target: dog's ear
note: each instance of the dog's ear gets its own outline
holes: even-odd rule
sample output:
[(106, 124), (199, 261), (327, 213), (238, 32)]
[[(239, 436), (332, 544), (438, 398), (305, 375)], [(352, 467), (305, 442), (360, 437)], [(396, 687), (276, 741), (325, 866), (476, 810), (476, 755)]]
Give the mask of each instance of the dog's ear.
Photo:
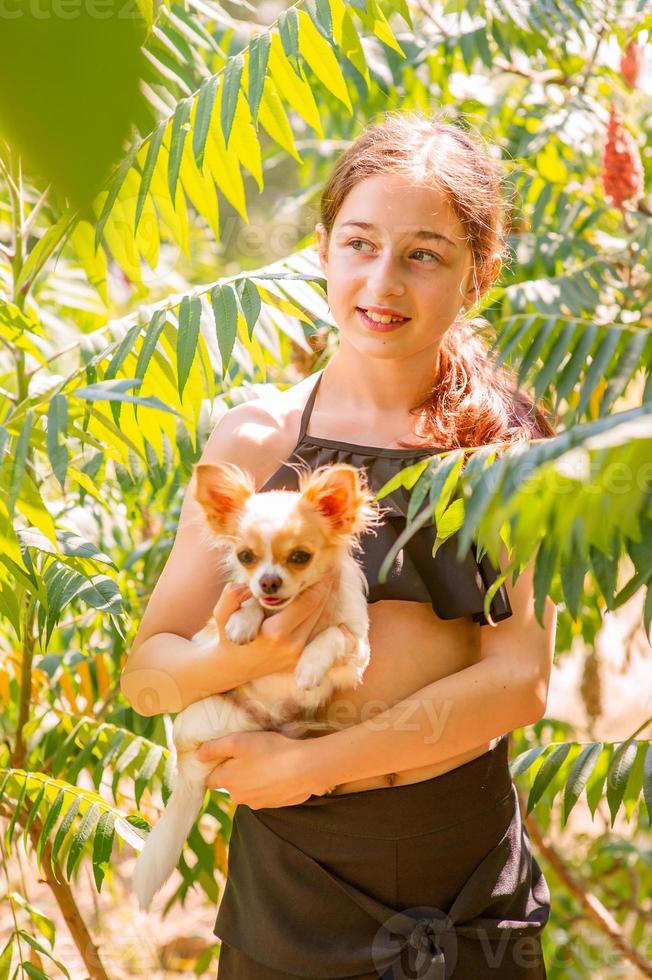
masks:
[(223, 533), (232, 529), (235, 516), (241, 511), (247, 498), (256, 492), (255, 484), (252, 476), (235, 465), (225, 461), (214, 464), (196, 464), (193, 470), (195, 481), (195, 497), (204, 509), (210, 526), (218, 533)]
[(357, 469), (351, 465), (342, 463), (322, 466), (308, 475), (303, 474), (300, 485), (302, 496), (314, 506), (329, 522), (333, 529), (343, 534), (348, 534), (356, 530), (358, 512), (367, 499), (361, 485), (360, 476)]

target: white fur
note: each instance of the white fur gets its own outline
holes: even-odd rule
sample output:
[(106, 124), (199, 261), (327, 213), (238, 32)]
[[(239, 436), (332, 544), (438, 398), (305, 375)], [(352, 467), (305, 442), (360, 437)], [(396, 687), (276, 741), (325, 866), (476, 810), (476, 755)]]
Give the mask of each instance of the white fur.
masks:
[[(283, 701), (292, 699), (308, 717), (338, 689), (359, 686), (369, 661), (367, 583), (363, 571), (350, 553), (345, 553), (339, 561), (339, 589), (332, 605), (331, 622), (307, 643), (293, 672), (278, 672), (252, 680), (229, 692), (214, 695), (191, 704), (176, 716), (173, 726), (173, 736), (177, 757), (177, 775), (173, 791), (163, 814), (151, 832), (136, 862), (133, 881), (140, 908), (145, 909), (176, 867), (185, 841), (200, 811), (206, 793), (205, 780), (217, 763), (200, 763), (193, 753), (203, 742), (232, 732), (264, 729), (230, 696), (255, 700), (256, 705), (269, 713), (273, 726), (287, 721), (282, 709)], [(225, 633), (232, 643), (248, 643), (257, 635), (267, 612), (254, 597), (243, 602), (226, 624)], [(192, 639), (198, 643), (215, 643), (218, 638), (216, 625), (212, 621)], [(344, 623), (358, 640), (353, 653), (346, 657), (346, 640), (338, 623)]]

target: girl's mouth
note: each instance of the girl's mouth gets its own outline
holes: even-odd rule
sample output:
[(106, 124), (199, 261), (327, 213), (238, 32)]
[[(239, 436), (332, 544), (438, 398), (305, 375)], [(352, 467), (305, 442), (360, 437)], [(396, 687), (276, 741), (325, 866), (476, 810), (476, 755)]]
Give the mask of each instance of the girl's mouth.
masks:
[(409, 322), (410, 318), (403, 318), (399, 320), (394, 320), (388, 323), (378, 322), (368, 316), (364, 309), (357, 307), (356, 311), (364, 326), (368, 329), (379, 332), (386, 332), (394, 330), (401, 327), (407, 322)]

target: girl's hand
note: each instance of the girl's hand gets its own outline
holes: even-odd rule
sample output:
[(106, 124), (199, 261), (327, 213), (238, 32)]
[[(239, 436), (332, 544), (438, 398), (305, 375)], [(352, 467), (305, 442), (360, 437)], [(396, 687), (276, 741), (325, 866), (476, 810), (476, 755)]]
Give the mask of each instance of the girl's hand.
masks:
[(311, 769), (305, 743), (288, 738), (276, 732), (261, 731), (257, 732), (237, 732), (204, 742), (194, 753), (200, 762), (216, 762), (216, 766), (205, 779), (207, 788), (225, 789), (235, 804), (243, 803), (253, 809), (291, 805), (303, 802), (312, 795), (323, 795), (327, 789), (319, 786), (318, 776)]
[(230, 583), (225, 586), (213, 614), (218, 629), (220, 649), (227, 651), (235, 657), (245, 656), (256, 666), (251, 678), (282, 671), (292, 671), (306, 645), (334, 598), (333, 590), (340, 577), (339, 569), (332, 569), (318, 582), (308, 587), (282, 610), (264, 619), (258, 634), (250, 643), (236, 645), (225, 636), (225, 627), (231, 615), (239, 608), (240, 604), (252, 595), (247, 586), (243, 584)]

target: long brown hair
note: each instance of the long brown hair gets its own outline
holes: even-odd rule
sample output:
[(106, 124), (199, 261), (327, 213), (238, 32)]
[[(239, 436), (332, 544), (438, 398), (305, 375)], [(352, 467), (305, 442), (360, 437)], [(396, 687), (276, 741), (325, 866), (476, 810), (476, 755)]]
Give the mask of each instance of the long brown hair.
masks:
[[(509, 257), (500, 170), (481, 138), (439, 118), (416, 110), (408, 112), (394, 111), (386, 113), (382, 121), (368, 126), (337, 159), (320, 196), (320, 219), (329, 237), (345, 197), (358, 182), (377, 174), (398, 173), (444, 192), (464, 229), (473, 260), (473, 279), (477, 299), (485, 292)], [(468, 317), (459, 314), (443, 336), (437, 354), (435, 383), (425, 400), (410, 410), (421, 419), (422, 441), (443, 448), (472, 447), (500, 441), (511, 443), (556, 434), (545, 413), (518, 387), (515, 372), (505, 365), (495, 366), (480, 332), (490, 336), (492, 327), (483, 316)]]

